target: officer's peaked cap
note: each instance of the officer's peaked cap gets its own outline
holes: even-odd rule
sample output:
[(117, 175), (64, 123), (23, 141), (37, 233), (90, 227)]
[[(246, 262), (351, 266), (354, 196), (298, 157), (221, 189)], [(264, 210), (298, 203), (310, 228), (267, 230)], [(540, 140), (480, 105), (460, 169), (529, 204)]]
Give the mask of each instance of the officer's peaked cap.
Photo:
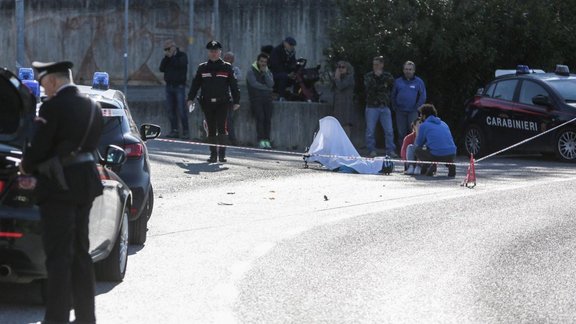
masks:
[(221, 49), (222, 49), (222, 47), (221, 43), (215, 40), (213, 40), (208, 43), (207, 42), (206, 49), (212, 50)]
[(55, 62), (46, 62), (48, 63), (34, 61), (31, 66), (36, 69), (39, 83), (43, 77), (51, 73), (63, 72), (67, 72), (73, 67), (73, 63), (69, 61)]

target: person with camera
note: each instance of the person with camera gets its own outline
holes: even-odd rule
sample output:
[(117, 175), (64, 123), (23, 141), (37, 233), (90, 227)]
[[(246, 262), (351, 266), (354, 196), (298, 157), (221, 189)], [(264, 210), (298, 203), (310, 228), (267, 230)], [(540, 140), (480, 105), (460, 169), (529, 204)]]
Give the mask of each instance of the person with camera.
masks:
[(171, 131), (167, 137), (172, 138), (179, 138), (178, 125), (178, 118), (182, 125), (182, 139), (190, 139), (189, 130), (188, 116), (185, 105), (185, 91), (188, 63), (188, 59), (186, 53), (180, 51), (173, 40), (167, 40), (164, 44), (164, 57), (160, 64), (159, 70), (164, 73), (164, 79), (166, 83), (166, 106), (171, 127)]
[(264, 53), (260, 53), (248, 72), (246, 78), (252, 111), (256, 118), (257, 139), (259, 143), (259, 148), (271, 149), (270, 136), (272, 109), (272, 92), (274, 84), (273, 76), (268, 67), (268, 55)]
[(279, 95), (278, 100), (281, 101), (288, 98), (288, 94), (286, 88), (294, 85), (296, 77), (295, 71), (297, 66), (295, 49), (296, 41), (293, 37), (287, 36), (282, 43), (273, 49), (270, 55), (270, 70), (272, 71), (274, 79), (274, 91)]
[[(228, 114), (228, 107), (232, 102), (232, 109), (236, 110), (240, 108), (240, 92), (234, 72), (231, 65), (223, 61), (221, 57), (221, 53), (222, 45), (217, 41), (213, 40), (206, 45), (208, 52), (208, 61), (199, 65), (190, 90), (188, 94), (188, 105), (193, 111), (194, 103), (199, 90), (201, 94), (199, 101), (207, 122), (208, 130), (208, 141), (212, 144), (227, 145), (226, 121)], [(210, 145), (210, 152), (209, 163), (222, 162), (226, 162), (225, 154), (226, 150), (225, 146), (220, 146)]]
[[(93, 153), (97, 150), (103, 127), (103, 117), (99, 104), (79, 92), (78, 88), (72, 83), (71, 74), (72, 63), (66, 61), (49, 63), (33, 62), (32, 66), (37, 70), (39, 83), (43, 87), (48, 98), (40, 107), (38, 116), (35, 121), (36, 129), (29, 146), (25, 148), (20, 170), (24, 174), (34, 174), (37, 179), (36, 195), (41, 217), (43, 247), (46, 255), (47, 287), (46, 310), (43, 323), (69, 323), (70, 309), (74, 308), (76, 323), (95, 323), (95, 308), (94, 297), (95, 289), (93, 264), (89, 251), (89, 216), (93, 200), (104, 192)], [(59, 176), (51, 176), (55, 173), (42, 171), (48, 163), (51, 169), (57, 169)]]

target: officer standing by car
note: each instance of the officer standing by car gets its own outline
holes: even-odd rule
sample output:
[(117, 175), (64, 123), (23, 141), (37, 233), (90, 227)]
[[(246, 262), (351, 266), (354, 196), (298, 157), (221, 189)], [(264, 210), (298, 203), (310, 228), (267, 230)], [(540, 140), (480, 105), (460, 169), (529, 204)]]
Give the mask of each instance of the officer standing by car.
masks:
[[(188, 94), (188, 106), (193, 107), (198, 91), (201, 90), (201, 94), (199, 99), (208, 127), (208, 143), (214, 144), (227, 145), (226, 122), (228, 111), (228, 105), (232, 103), (232, 109), (235, 110), (239, 109), (240, 93), (232, 66), (221, 59), (221, 44), (217, 41), (213, 40), (206, 45), (209, 61), (200, 64), (193, 80), (191, 88)], [(213, 145), (210, 148), (210, 154), (209, 163), (222, 162), (226, 162), (224, 145), (217, 147)]]
[[(89, 251), (89, 214), (94, 198), (102, 194), (103, 188), (97, 169), (93, 152), (97, 149), (103, 127), (102, 113), (99, 105), (80, 93), (72, 81), (71, 72), (72, 62), (55, 62), (49, 63), (33, 62), (32, 66), (37, 70), (39, 84), (44, 87), (48, 99), (43, 103), (35, 120), (36, 130), (30, 144), (25, 150), (20, 170), (24, 174), (33, 173), (37, 179), (36, 194), (42, 222), (42, 236), (46, 259), (47, 281), (47, 297), (46, 310), (43, 323), (68, 323), (70, 308), (74, 308), (76, 323), (95, 323), (95, 312), (94, 295), (95, 289), (93, 264)], [(45, 170), (48, 163), (50, 171), (61, 171), (59, 177)]]

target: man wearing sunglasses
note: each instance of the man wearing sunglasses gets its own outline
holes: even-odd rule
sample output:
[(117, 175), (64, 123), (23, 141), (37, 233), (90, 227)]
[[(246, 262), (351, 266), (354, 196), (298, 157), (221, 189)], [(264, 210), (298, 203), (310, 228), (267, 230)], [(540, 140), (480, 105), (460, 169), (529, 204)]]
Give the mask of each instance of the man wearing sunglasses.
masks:
[(188, 116), (185, 105), (185, 91), (188, 63), (187, 55), (178, 48), (173, 40), (167, 40), (164, 44), (164, 57), (161, 62), (159, 70), (164, 73), (164, 79), (166, 83), (166, 104), (168, 116), (171, 126), (171, 131), (167, 137), (172, 138), (179, 138), (178, 123), (179, 118), (182, 125), (182, 139), (189, 139), (189, 131)]

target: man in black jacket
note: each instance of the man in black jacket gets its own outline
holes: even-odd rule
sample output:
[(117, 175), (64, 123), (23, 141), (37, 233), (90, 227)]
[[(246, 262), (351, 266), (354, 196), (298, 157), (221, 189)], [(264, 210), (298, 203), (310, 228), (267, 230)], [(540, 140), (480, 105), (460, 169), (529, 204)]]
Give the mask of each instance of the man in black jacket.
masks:
[(189, 139), (189, 130), (188, 115), (185, 106), (185, 89), (188, 64), (188, 60), (187, 55), (178, 48), (173, 40), (167, 40), (164, 44), (164, 53), (165, 55), (160, 64), (160, 71), (164, 73), (164, 79), (166, 83), (166, 96), (168, 116), (171, 126), (171, 132), (167, 137), (174, 138), (178, 138), (178, 118), (182, 125), (183, 139)]
[[(201, 95), (199, 99), (208, 127), (208, 141), (213, 144), (227, 145), (226, 122), (228, 111), (228, 105), (232, 104), (232, 109), (235, 110), (239, 109), (240, 93), (232, 66), (221, 59), (221, 44), (216, 41), (211, 41), (206, 46), (208, 53), (209, 61), (200, 64), (193, 80), (191, 88), (188, 94), (188, 105), (193, 106), (199, 90), (201, 90)], [(225, 146), (210, 146), (210, 153), (209, 163), (215, 163), (217, 159), (221, 162), (225, 162)]]
[(294, 84), (296, 63), (295, 52), (296, 40), (292, 37), (286, 37), (282, 43), (273, 49), (270, 55), (270, 70), (272, 71), (274, 78), (274, 90), (279, 96), (279, 101), (287, 98), (286, 88)]
[[(95, 197), (101, 195), (103, 188), (96, 165), (93, 152), (97, 149), (103, 127), (102, 113), (99, 105), (80, 93), (71, 79), (72, 62), (45, 63), (33, 62), (33, 66), (38, 72), (38, 81), (44, 87), (48, 98), (42, 105), (36, 118), (36, 131), (29, 146), (25, 150), (20, 169), (22, 173), (34, 173), (38, 180), (36, 191), (42, 222), (43, 243), (46, 257), (47, 283), (47, 298), (46, 311), (43, 323), (68, 323), (70, 307), (74, 309), (77, 323), (95, 323), (94, 288), (94, 273), (92, 260), (89, 251), (88, 223), (90, 210)], [(59, 157), (63, 167), (64, 180), (69, 190), (64, 189), (55, 178), (51, 178), (38, 171), (38, 165), (54, 157)]]

